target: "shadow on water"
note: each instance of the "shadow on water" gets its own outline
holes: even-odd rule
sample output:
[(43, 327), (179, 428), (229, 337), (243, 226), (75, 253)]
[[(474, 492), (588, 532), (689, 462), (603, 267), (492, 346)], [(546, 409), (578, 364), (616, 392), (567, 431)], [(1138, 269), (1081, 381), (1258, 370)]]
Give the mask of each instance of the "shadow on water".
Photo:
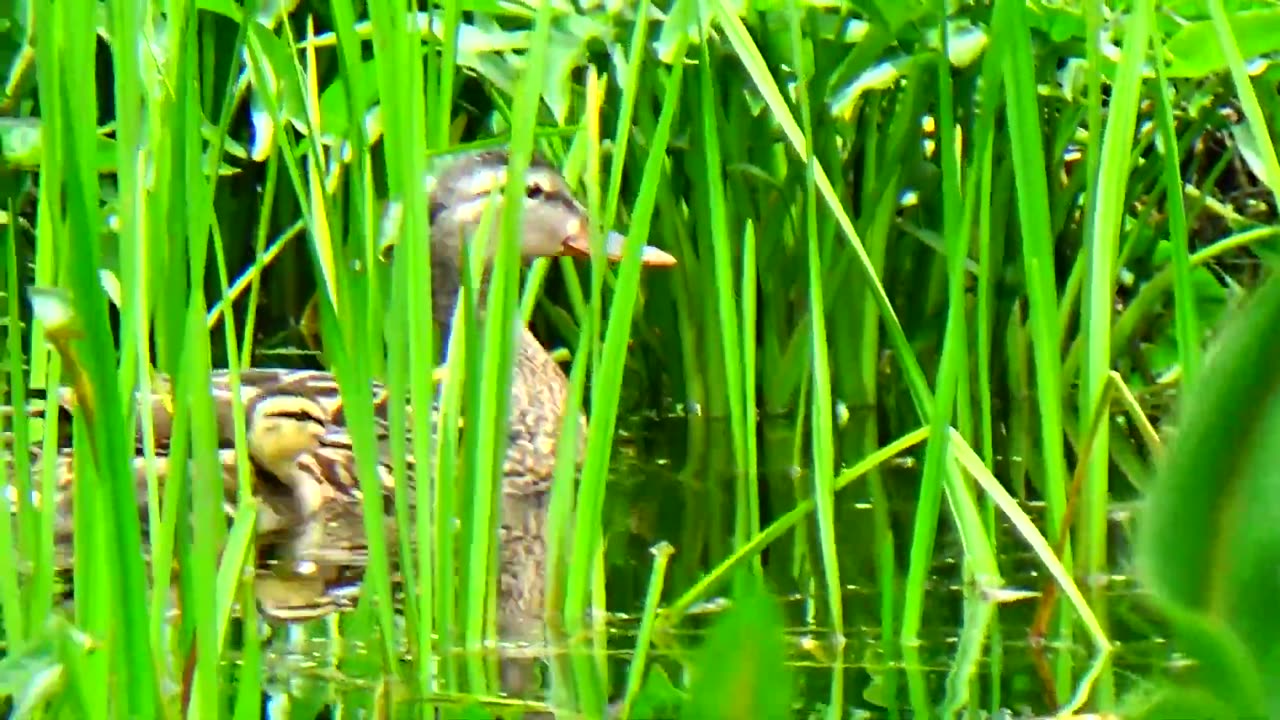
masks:
[[(981, 656), (965, 688), (953, 687), (952, 671), (965, 643), (967, 598), (960, 541), (943, 508), (919, 647), (902, 648), (897, 627), (919, 480), (918, 459), (905, 457), (884, 471), (879, 492), (869, 482), (855, 481), (837, 495), (837, 542), (844, 597), (843, 649), (838, 647), (827, 616), (814, 518), (787, 532), (763, 552), (762, 567), (770, 588), (783, 603), (799, 701), (809, 712), (828, 705), (837, 686), (848, 717), (923, 717), (962, 695), (974, 709), (1047, 715), (1066, 701), (1046, 680), (1045, 667), (1059, 667), (1066, 655), (1078, 675), (1095, 654), (1086, 633), (1078, 629), (1071, 642), (1034, 642), (1028, 633), (1048, 574), (1017, 533), (997, 514), (997, 548), (1007, 589), (1029, 592), (1025, 599), (1000, 604), (980, 641)], [(466, 692), (413, 701), (409, 713), (420, 718), (429, 706), (440, 717), (576, 717), (550, 714), (550, 708), (577, 707), (582, 697), (602, 697), (615, 704), (623, 693), (653, 563), (652, 547), (663, 540), (674, 546), (661, 601), (671, 603), (731, 553), (742, 478), (734, 472), (728, 429), (723, 422), (694, 418), (632, 419), (618, 435), (604, 520), (606, 577), (610, 615), (602, 645), (592, 647), (589, 640), (559, 646), (553, 651), (504, 647), (484, 657), (492, 683), (485, 693)], [(323, 630), (273, 642), (266, 664), (264, 717), (348, 717), (341, 708), (379, 698), (387, 681), (361, 647), (332, 641)], [(1125, 512), (1117, 510), (1111, 527), (1112, 573), (1099, 581), (1107, 598), (1104, 624), (1117, 648), (1111, 658), (1117, 696), (1144, 683), (1168, 667), (1170, 652), (1127, 571), (1128, 531)], [(655, 635), (641, 702), (632, 708), (632, 718), (672, 717), (693, 649), (726, 602), (727, 585), (720, 585), (672, 631)], [(795, 434), (794, 420), (763, 422), (760, 438), (761, 528), (808, 495), (812, 482), (805, 458), (808, 440)], [(886, 575), (876, 525), (887, 522), (896, 565)], [(1042, 506), (1028, 502), (1023, 508), (1041, 527)], [(595, 684), (594, 692), (581, 693), (581, 683)], [(879, 578), (893, 577), (888, 588)]]

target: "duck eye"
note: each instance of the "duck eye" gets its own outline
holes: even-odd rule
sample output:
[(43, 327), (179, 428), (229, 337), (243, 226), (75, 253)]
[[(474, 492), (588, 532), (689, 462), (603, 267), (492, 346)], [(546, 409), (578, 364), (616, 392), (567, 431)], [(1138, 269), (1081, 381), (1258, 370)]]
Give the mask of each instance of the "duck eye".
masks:
[(526, 193), (527, 198), (536, 200), (544, 196), (545, 192), (545, 188), (539, 184), (534, 183), (527, 186)]

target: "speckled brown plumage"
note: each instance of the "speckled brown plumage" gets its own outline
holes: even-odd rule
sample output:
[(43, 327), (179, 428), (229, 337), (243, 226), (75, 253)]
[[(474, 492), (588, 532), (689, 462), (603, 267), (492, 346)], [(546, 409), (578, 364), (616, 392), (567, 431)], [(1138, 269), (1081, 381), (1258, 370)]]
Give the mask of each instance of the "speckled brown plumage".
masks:
[[(568, 397), (568, 380), (564, 372), (528, 329), (524, 328), (518, 345), (513, 369), (512, 394), (508, 425), (508, 445), (503, 466), (504, 492), (514, 494), (530, 494), (543, 493), (549, 490), (557, 455), (564, 412)], [(587, 423), (585, 414), (580, 413), (578, 423), (578, 459), (585, 446)]]
[[(255, 564), (258, 568), (255, 590), (260, 610), (265, 616), (286, 622), (307, 619), (351, 606), (352, 588), (358, 583), (363, 570), (355, 562), (332, 563), (309, 572), (298, 572), (296, 562), (280, 567), (282, 540), (295, 537), (299, 530), (298, 518), (291, 511), (290, 497), (285, 488), (255, 465), (250, 464), (251, 480), (257, 482), (258, 500), (259, 554)], [(54, 543), (53, 570), (66, 586), (62, 600), (71, 598), (70, 575), (74, 560), (73, 525), (73, 502), (74, 458), (71, 450), (63, 448), (53, 460), (55, 478)], [(146, 539), (149, 520), (147, 478), (148, 465), (154, 470), (158, 487), (162, 488), (175, 469), (171, 457), (160, 455), (149, 461), (144, 457), (134, 457), (131, 461), (140, 524), (144, 533), (142, 548), (145, 561), (151, 563), (150, 546)], [(224, 507), (229, 517), (236, 512), (238, 469), (234, 450), (220, 450), (217, 457), (217, 467), (224, 490)], [(30, 454), (34, 479), (39, 483), (42, 458), (38, 448)], [(39, 511), (42, 500), (39, 491), (33, 490), (29, 502)], [(194, 483), (201, 482), (198, 468), (192, 465), (187, 472)], [(10, 517), (17, 533), (16, 515)], [(335, 502), (331, 507), (348, 506)]]

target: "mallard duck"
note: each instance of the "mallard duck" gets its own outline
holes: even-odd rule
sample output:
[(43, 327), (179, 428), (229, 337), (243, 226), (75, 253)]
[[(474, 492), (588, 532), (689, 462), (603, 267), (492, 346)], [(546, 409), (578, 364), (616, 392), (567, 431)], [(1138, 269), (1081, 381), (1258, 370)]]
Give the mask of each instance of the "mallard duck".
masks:
[[(240, 372), (239, 394), (246, 408), (249, 453), (256, 466), (257, 491), (266, 510), (258, 528), (260, 535), (290, 534), (287, 555), (304, 561), (345, 545), (337, 554), (358, 563), (357, 547), (363, 543), (360, 497), (341, 399), (335, 378), (327, 372), (255, 368)], [(499, 539), (502, 602), (536, 614), (541, 604), (542, 527), (546, 495), (552, 477), (569, 384), (562, 369), (528, 329), (521, 325), (513, 366), (507, 447), (503, 465), (503, 529)], [(509, 161), (505, 152), (489, 151), (462, 156), (437, 175), (430, 193), (432, 304), (443, 356), (460, 290), (462, 249), (472, 238), (488, 202), (500, 203)], [(521, 249), (524, 259), (560, 255), (590, 255), (587, 210), (573, 196), (562, 176), (542, 158), (535, 157), (526, 172)], [(235, 393), (229, 371), (215, 371), (211, 379), (222, 449), (233, 447), (231, 400)], [(139, 398), (140, 410), (152, 413), (159, 449), (167, 448), (173, 412), (166, 378), (159, 378), (160, 391), (150, 398)], [(653, 266), (673, 265), (673, 256), (647, 245), (641, 251), (641, 264)], [(375, 414), (383, 440), (386, 432), (386, 389), (374, 384)], [(621, 257), (621, 235), (610, 233), (605, 251), (612, 260)], [(59, 405), (65, 412), (75, 412), (74, 393), (59, 391)], [(578, 443), (585, 437), (586, 414), (578, 421)]]

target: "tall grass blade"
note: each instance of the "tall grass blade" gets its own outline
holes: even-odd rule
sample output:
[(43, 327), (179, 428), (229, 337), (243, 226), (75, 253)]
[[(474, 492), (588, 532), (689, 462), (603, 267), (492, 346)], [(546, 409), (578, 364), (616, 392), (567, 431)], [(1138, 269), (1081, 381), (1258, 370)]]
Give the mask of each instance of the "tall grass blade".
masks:
[[(1100, 402), (1112, 367), (1112, 314), (1116, 268), (1117, 239), (1126, 197), (1125, 187), (1130, 167), (1141, 86), (1142, 65), (1153, 24), (1153, 4), (1141, 1), (1128, 16), (1131, 23), (1125, 34), (1125, 44), (1109, 101), (1106, 125), (1102, 135), (1099, 177), (1093, 189), (1094, 211), (1087, 239), (1088, 268), (1082, 300), (1081, 332), (1085, 340), (1085, 361), (1081, 367), (1079, 398), (1083, 433), (1087, 427), (1094, 407)], [(1109, 431), (1103, 431), (1096, 437), (1083, 487), (1080, 539), (1085, 572), (1094, 575), (1104, 572), (1106, 561), (1110, 449)], [(1103, 601), (1102, 594), (1094, 592), (1095, 602)]]
[[(38, 610), (45, 602), (42, 597), (51, 591), (52, 562), (42, 559), (38, 537), (39, 508), (34, 503), (31, 455), (27, 451), (30, 441), (30, 426), (24, 413), (14, 413), (11, 428), (3, 428), (12, 433), (14, 453), (5, 455), (0, 463), (4, 476), (0, 485), (7, 517), (0, 524), (0, 552), (16, 560), (0, 567), (0, 617), (2, 621), (4, 645), (11, 652), (20, 654), (35, 627), (34, 614), (28, 615), (27, 609)], [(5, 238), (5, 270), (3, 287), (6, 303), (4, 350), (8, 372), (5, 400), (13, 407), (24, 407), (28, 401), (21, 338), (22, 319), (19, 310), (20, 292), (17, 279), (17, 245), (14, 231), (11, 224)], [(19, 577), (27, 574), (28, 597), (24, 603)]]
[(628, 720), (645, 676), (646, 665), (659, 604), (664, 586), (667, 566), (674, 549), (669, 543), (663, 542), (651, 549), (655, 559), (651, 573), (640, 628), (637, 634), (635, 655), (628, 672), (627, 681), (622, 708), (619, 713), (619, 720)]
[[(80, 387), (92, 387), (91, 401), (84, 407), (89, 423), (79, 423), (75, 448), (92, 460), (102, 491), (102, 505), (92, 504), (97, 493), (85, 492), (77, 484), (76, 511), (77, 550), (77, 565), (99, 563), (91, 581), (77, 588), (103, 591), (101, 598), (110, 598), (93, 612), (92, 632), (112, 628), (117, 639), (108, 647), (112, 670), (135, 691), (116, 699), (123, 714), (147, 719), (156, 715), (158, 698), (155, 664), (147, 633), (144, 569), (132, 473), (128, 471), (124, 437), (113, 430), (127, 417), (117, 381), (117, 349), (109, 329), (106, 304), (98, 274), (98, 186), (94, 166), (96, 98), (79, 90), (97, 75), (93, 53), (96, 41), (94, 3), (73, 2), (40, 19), (60, 29), (54, 42), (37, 52), (59, 55), (59, 71), (52, 85), (40, 87), (42, 107), (57, 106), (63, 122), (54, 126), (63, 150), (66, 229), (74, 262), (66, 262), (66, 278), (82, 340), (63, 336), (66, 349), (73, 351), (84, 380)], [(90, 550), (82, 542), (96, 536), (111, 546), (111, 553), (101, 544)], [(106, 512), (88, 514), (98, 506)], [(72, 97), (79, 101), (73, 112)]]
[[(843, 607), (844, 597), (836, 539), (834, 491), (835, 458), (830, 357), (827, 336), (825, 301), (823, 291), (823, 256), (819, 249), (818, 236), (816, 177), (818, 162), (814, 154), (813, 129), (807, 80), (802, 80), (797, 88), (806, 153), (805, 235), (808, 239), (808, 275), (813, 401), (811, 434), (816, 504), (825, 594), (831, 623), (838, 638), (843, 636), (845, 626)], [(804, 55), (798, 7), (793, 0), (788, 4), (792, 61), (802, 64)], [(838, 696), (832, 700), (835, 707), (842, 703)]]
[[(1155, 125), (1163, 144), (1163, 182), (1169, 210), (1169, 226), (1175, 305), (1175, 325), (1182, 376), (1186, 385), (1195, 385), (1199, 374), (1201, 346), (1200, 320), (1195, 301), (1189, 243), (1188, 214), (1184, 194), (1184, 182), (1180, 166), (1180, 146), (1172, 108), (1169, 98), (1172, 91), (1166, 72), (1165, 63), (1157, 60), (1154, 64), (1157, 82), (1154, 90), (1157, 112)], [(1164, 47), (1160, 32), (1151, 33), (1153, 55), (1157, 58), (1164, 58)]]
[[(745, 399), (740, 321), (735, 290), (734, 264), (730, 249), (732, 244), (728, 226), (727, 193), (723, 176), (724, 168), (716, 108), (717, 92), (713, 66), (707, 45), (700, 44), (699, 82), (698, 91), (701, 125), (698, 130), (704, 155), (706, 198), (708, 205), (712, 272), (716, 289), (715, 310), (723, 364), (730, 437), (735, 469), (743, 479), (738, 488), (741, 498), (751, 478), (740, 475), (746, 468)], [(739, 545), (747, 539), (747, 513), (739, 512), (736, 517), (735, 540)]]
[[(1017, 191), (1017, 214), (1021, 236), (1028, 308), (1028, 327), (1033, 359), (1033, 373), (1039, 416), (1040, 442), (1037, 448), (1042, 465), (1044, 495), (1047, 506), (1047, 531), (1051, 537), (1060, 537), (1065, 510), (1067, 477), (1062, 400), (1063, 377), (1060, 350), (1062, 331), (1058, 318), (1058, 286), (1053, 262), (1053, 239), (1049, 233), (1051, 220), (1040, 112), (1037, 101), (1035, 62), (1023, 4), (1014, 0), (997, 0), (992, 34), (1004, 38), (1005, 107), (1013, 150), (1012, 159)], [(1069, 555), (1062, 559), (1070, 570), (1071, 560)]]
[(945, 11), (939, 15), (943, 50), (935, 59), (939, 84), (939, 151), (942, 167), (942, 196), (944, 233), (947, 251), (948, 314), (930, 424), (930, 440), (926, 448), (921, 492), (917, 504), (906, 587), (901, 635), (905, 644), (916, 644), (922, 619), (924, 590), (931, 567), (943, 487), (950, 470), (949, 435), (946, 431), (952, 424), (961, 378), (968, 375), (968, 329), (966, 319), (966, 301), (967, 279), (964, 265), (968, 257), (968, 229), (962, 226), (962, 194), (963, 180), (960, 175), (959, 157), (961, 150), (956, 132), (951, 87), (951, 67), (948, 61), (949, 36)]
[(591, 401), (592, 413), (575, 517), (572, 570), (567, 581), (565, 612), (567, 630), (575, 634), (582, 632), (590, 588), (589, 582), (600, 538), (601, 515), (604, 501), (604, 486), (611, 454), (625, 353), (627, 348), (639, 279), (641, 240), (648, 236), (652, 214), (656, 202), (660, 172), (677, 106), (683, 65), (677, 65), (672, 72), (656, 130), (651, 138), (651, 152), (645, 164), (640, 187), (635, 203), (604, 337), (604, 347), (593, 378)]

